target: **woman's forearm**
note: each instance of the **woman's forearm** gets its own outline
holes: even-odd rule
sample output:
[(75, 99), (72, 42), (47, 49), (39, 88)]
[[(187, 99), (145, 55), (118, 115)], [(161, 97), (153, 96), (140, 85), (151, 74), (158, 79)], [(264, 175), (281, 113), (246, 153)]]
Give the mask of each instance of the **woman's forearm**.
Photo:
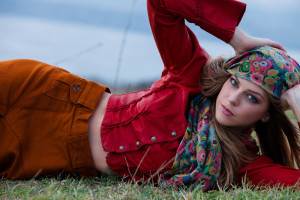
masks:
[(199, 26), (204, 30), (211, 34), (228, 43), (232, 37), (236, 28), (240, 22), (244, 13), (247, 5), (239, 1), (231, 0), (173, 0), (148, 0), (148, 4), (149, 4), (157, 11), (165, 13), (165, 15), (172, 15), (177, 18), (180, 17), (185, 19), (191, 23), (193, 23)]
[[(190, 22), (195, 24), (211, 34), (228, 43), (233, 36), (236, 26), (238, 25), (245, 10), (246, 4), (232, 0), (152, 0), (148, 0), (147, 3), (149, 20), (153, 35), (159, 51), (166, 68), (174, 73), (180, 73), (184, 70), (183, 68), (189, 63), (196, 65), (201, 65), (202, 63), (207, 61), (208, 55), (199, 45), (197, 38), (189, 28), (185, 24), (185, 19)], [(193, 59), (196, 61), (190, 61), (198, 55), (198, 59)]]

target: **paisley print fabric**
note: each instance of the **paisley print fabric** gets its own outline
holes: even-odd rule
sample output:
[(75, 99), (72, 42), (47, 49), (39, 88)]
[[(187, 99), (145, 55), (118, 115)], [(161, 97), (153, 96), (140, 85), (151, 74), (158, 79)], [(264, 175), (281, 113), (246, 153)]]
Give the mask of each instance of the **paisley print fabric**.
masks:
[(278, 98), (288, 89), (295, 85), (299, 84), (299, 64), (285, 52), (275, 48), (268, 46), (258, 47), (242, 54), (240, 56), (234, 57), (226, 61), (226, 67), (228, 72), (232, 74), (250, 81), (260, 86), (264, 89), (269, 93)]
[(180, 145), (177, 150), (176, 156), (172, 168), (161, 176), (161, 183), (167, 186), (173, 185), (177, 186), (183, 184), (189, 186), (191, 185), (196, 186), (201, 186), (203, 190), (208, 190), (212, 188), (220, 174), (221, 162), (222, 155), (220, 145), (216, 136), (215, 131), (211, 122), (212, 119), (211, 102), (201, 94), (193, 100), (189, 111), (188, 122), (188, 126)]

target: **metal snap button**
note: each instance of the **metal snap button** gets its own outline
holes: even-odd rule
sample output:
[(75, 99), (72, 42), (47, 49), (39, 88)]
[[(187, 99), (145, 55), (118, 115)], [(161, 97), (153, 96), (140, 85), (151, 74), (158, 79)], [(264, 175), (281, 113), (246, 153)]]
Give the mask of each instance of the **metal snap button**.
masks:
[(81, 88), (77, 85), (74, 85), (73, 88), (76, 92), (77, 91)]
[(126, 148), (124, 146), (120, 146), (119, 149), (120, 150), (122, 151)]
[(172, 137), (175, 137), (177, 134), (174, 130), (171, 134)]
[(151, 138), (152, 141), (156, 141), (158, 139), (154, 136), (152, 137)]
[(137, 148), (138, 147), (140, 146), (140, 142), (138, 140), (136, 143)]

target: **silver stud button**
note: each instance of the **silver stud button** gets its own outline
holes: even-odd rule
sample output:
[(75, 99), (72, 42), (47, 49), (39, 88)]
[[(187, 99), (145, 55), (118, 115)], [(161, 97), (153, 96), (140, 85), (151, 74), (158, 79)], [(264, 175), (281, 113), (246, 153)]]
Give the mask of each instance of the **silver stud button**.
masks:
[(138, 147), (140, 146), (140, 142), (138, 140), (136, 143), (137, 148)]
[(74, 85), (73, 88), (76, 92), (77, 91), (81, 88), (77, 85)]
[(154, 136), (152, 137), (151, 138), (152, 141), (156, 141), (158, 139)]
[(120, 146), (119, 149), (121, 151), (122, 151), (126, 148), (124, 146)]
[(175, 137), (177, 134), (174, 130), (171, 134), (172, 137)]

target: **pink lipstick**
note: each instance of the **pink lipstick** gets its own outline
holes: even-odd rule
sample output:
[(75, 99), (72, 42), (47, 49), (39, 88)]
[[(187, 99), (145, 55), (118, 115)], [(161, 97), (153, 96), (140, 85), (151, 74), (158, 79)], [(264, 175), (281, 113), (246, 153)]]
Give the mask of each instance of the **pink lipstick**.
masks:
[(223, 113), (228, 116), (233, 116), (233, 113), (223, 105), (221, 103), (221, 108)]

